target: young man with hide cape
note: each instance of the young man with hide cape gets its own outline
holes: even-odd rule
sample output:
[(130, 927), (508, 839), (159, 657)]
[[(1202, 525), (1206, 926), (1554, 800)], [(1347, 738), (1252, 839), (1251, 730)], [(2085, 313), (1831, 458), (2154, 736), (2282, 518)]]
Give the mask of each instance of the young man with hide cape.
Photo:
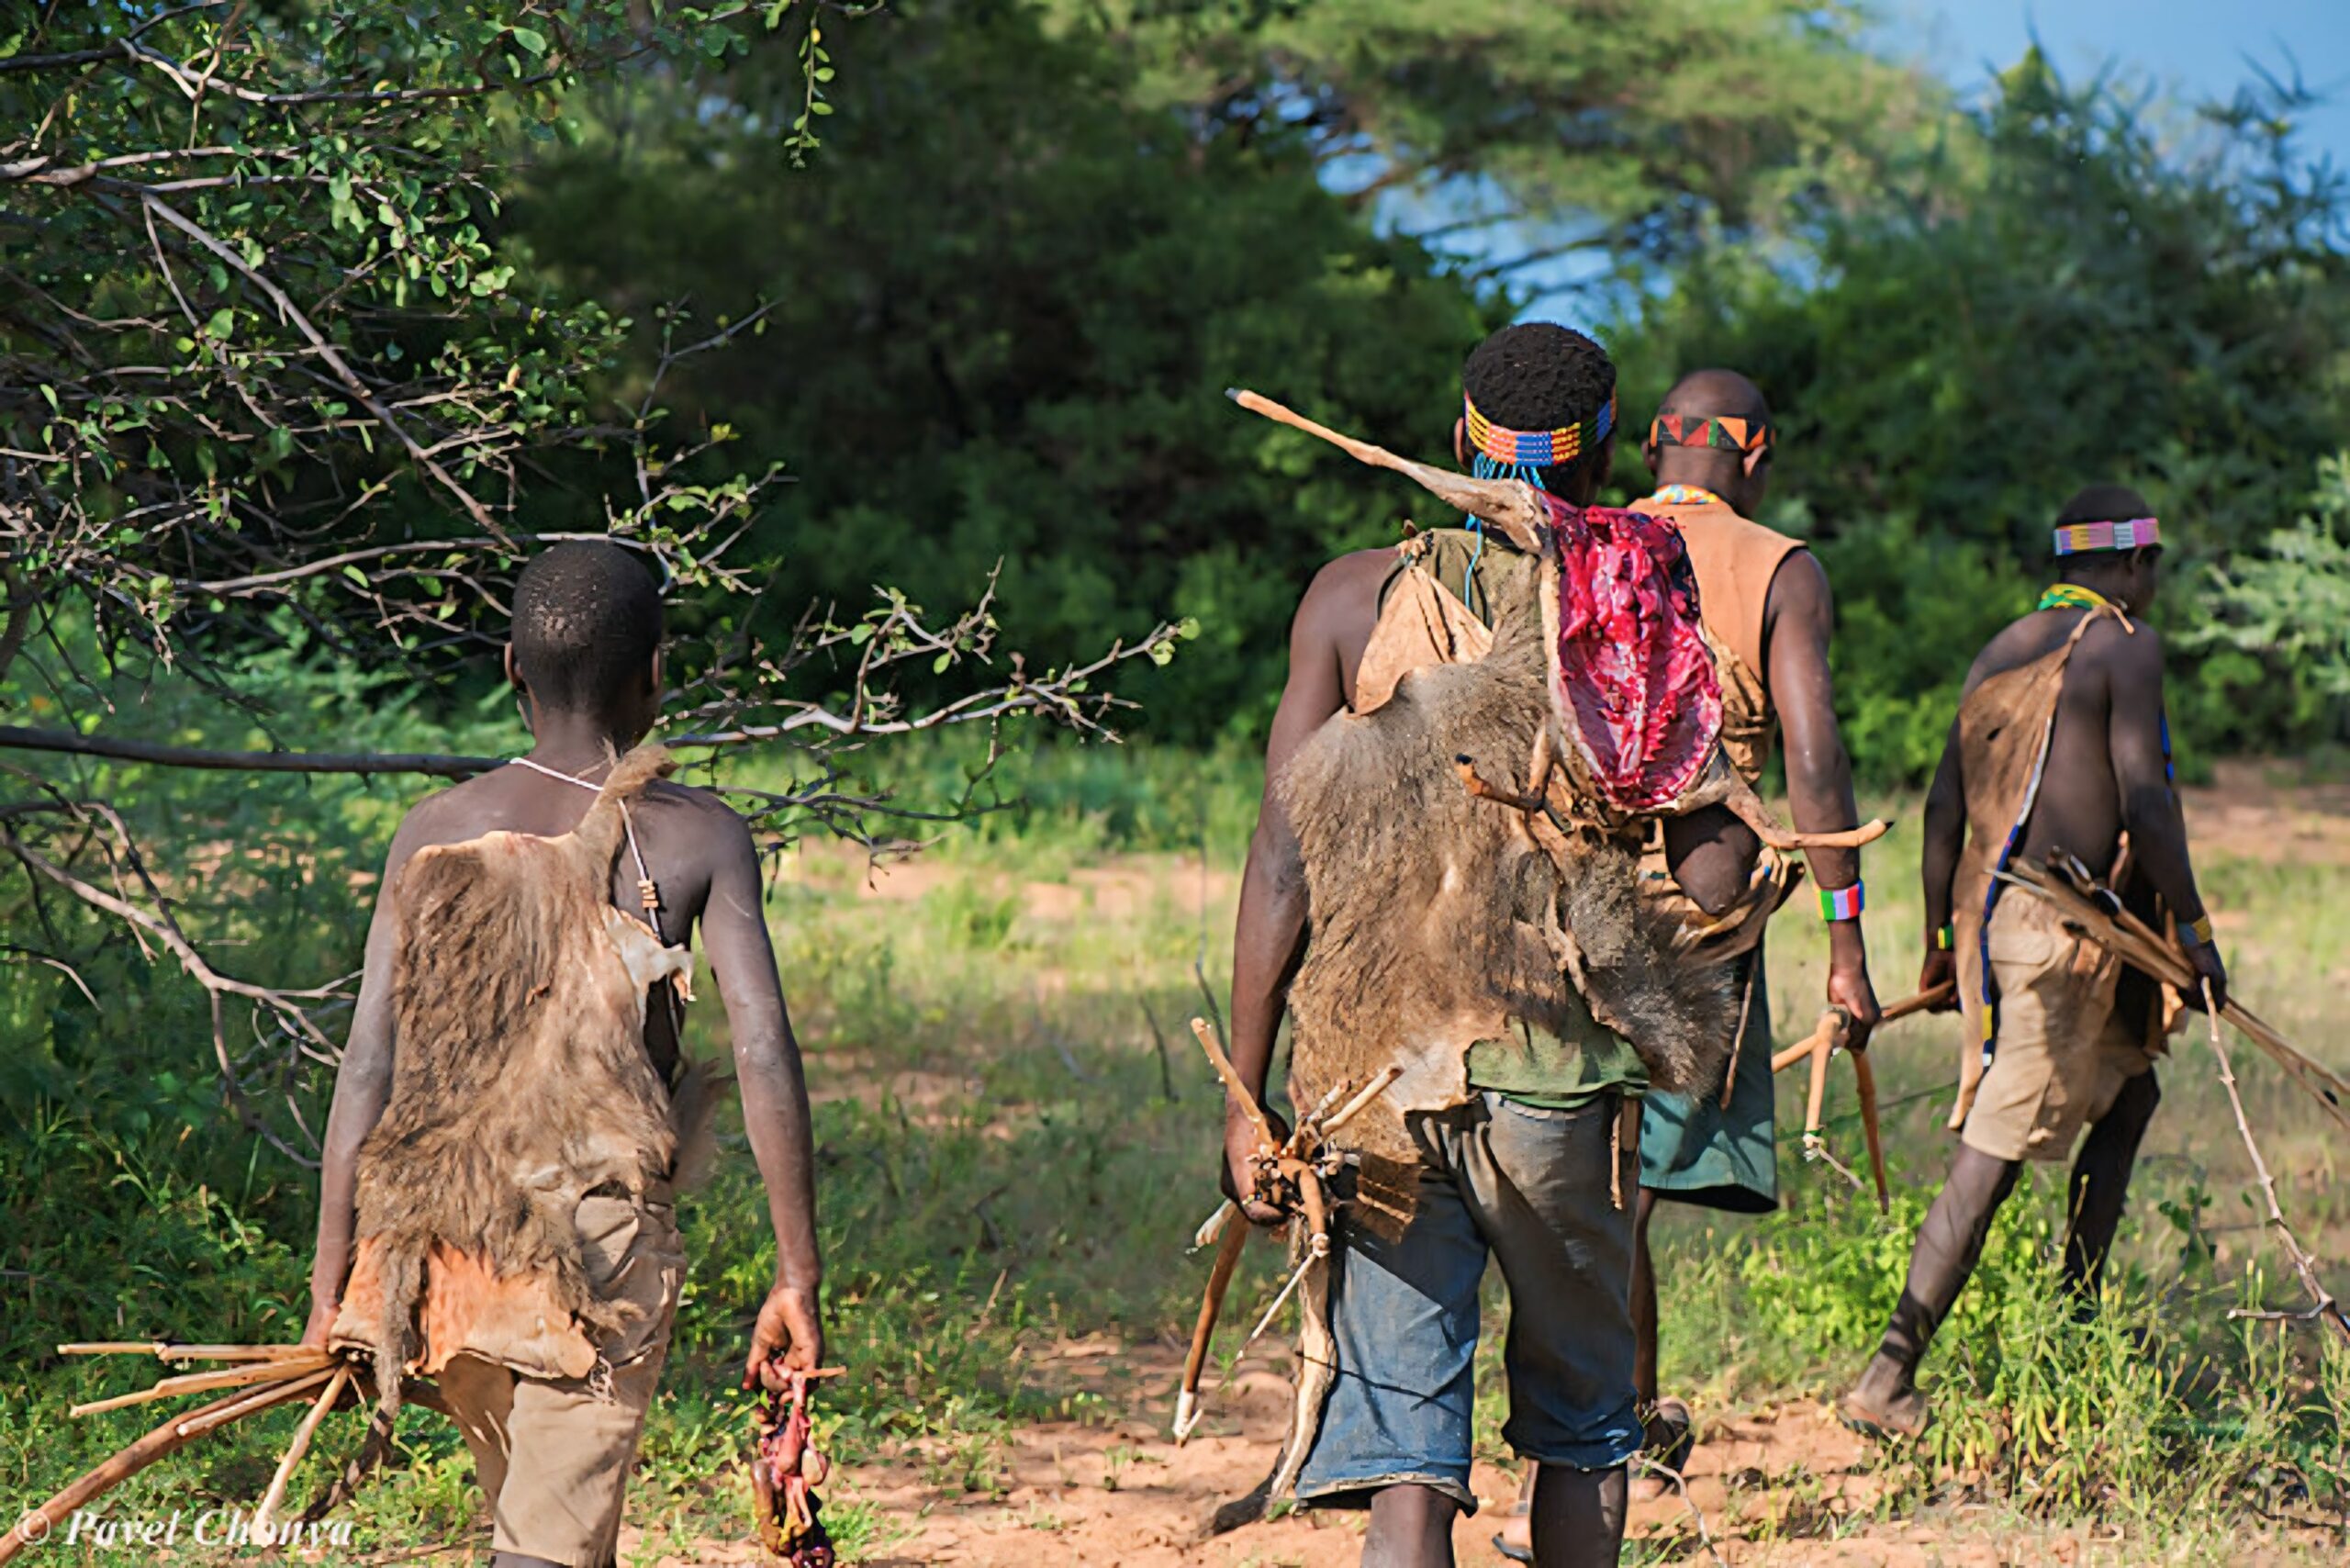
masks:
[[(1498, 1255), (1512, 1293), (1507, 1440), (1540, 1468), (1532, 1503), (1537, 1551), (1549, 1568), (1615, 1562), (1624, 1525), (1626, 1461), (1640, 1448), (1628, 1298), (1639, 1101), (1654, 1081), (1712, 1087), (1735, 1022), (1729, 965), (1683, 964), (1639, 895), (1639, 814), (1718, 772), (1720, 706), (1677, 532), (1651, 519), (1589, 507), (1608, 470), (1616, 373), (1595, 342), (1555, 325), (1498, 331), (1469, 358), (1456, 450), (1484, 478), (1531, 483), (1550, 532), (1514, 539), (1488, 527), (1438, 530), (1332, 562), (1309, 587), (1292, 625), (1290, 670), (1267, 750), (1268, 788), (1244, 875), (1234, 958), (1233, 1062), (1260, 1101), (1284, 1007), (1296, 1018), (1289, 1092), (1303, 1106), (1383, 1054), (1406, 1072), (1348, 1131), (1365, 1125), (1330, 1266), (1304, 1275), (1305, 1348), (1296, 1428), (1270, 1489), (1315, 1505), (1370, 1507), (1366, 1562), (1449, 1564), (1452, 1520), (1476, 1501), (1469, 1487), (1472, 1371), (1487, 1253)], [(1692, 898), (1718, 913), (1750, 899), (1751, 875), (1717, 808), (1664, 821), (1668, 863)], [(1227, 1105), (1225, 1191), (1249, 1200), (1257, 1130), (1236, 1103)], [(1561, 775), (1608, 780), (1631, 811), (1547, 806)], [(1529, 781), (1532, 799), (1506, 805), (1454, 774), (1455, 753), (1473, 774)], [(1576, 756), (1552, 744), (1572, 714)], [(1248, 1201), (1257, 1224), (1279, 1215)]]
[(408, 1376), (431, 1378), (470, 1449), (494, 1515), (498, 1568), (602, 1568), (612, 1563), (627, 1476), (667, 1347), (684, 1268), (672, 1205), (681, 1166), (708, 1137), (708, 1081), (680, 1057), (679, 1022), (698, 924), (728, 1017), (750, 1146), (767, 1185), (778, 1247), (778, 1281), (757, 1313), (744, 1378), (779, 1387), (785, 1369), (813, 1371), (822, 1351), (806, 1091), (765, 924), (756, 853), (745, 823), (712, 794), (663, 781), (674, 766), (660, 747), (639, 745), (658, 712), (663, 609), (651, 576), (618, 544), (557, 544), (529, 562), (516, 583), (508, 670), (535, 744), (528, 756), (420, 802), (396, 831), (366, 946), (364, 976), (328, 1122), (308, 1343), (372, 1353), (384, 1431)]
[[(1761, 780), (1774, 722), (1783, 742), (1789, 810), (1797, 828), (1825, 832), (1858, 824), (1851, 766), (1835, 715), (1829, 656), (1834, 609), (1825, 571), (1800, 542), (1751, 521), (1765, 496), (1775, 436), (1762, 392), (1742, 375), (1715, 368), (1685, 375), (1664, 398), (1642, 451), (1657, 487), (1631, 510), (1673, 520), (1688, 547), (1724, 698), (1723, 747), (1750, 785)], [(1750, 1215), (1776, 1208), (1771, 1022), (1760, 928), (1740, 964), (1744, 1023), (1722, 1092), (1709, 1097), (1656, 1093), (1644, 1104), (1633, 1282), (1633, 1315), (1639, 1340), (1635, 1376), (1664, 1463), (1683, 1469), (1690, 1445), (1691, 1416), (1683, 1402), (1658, 1395), (1657, 1287), (1647, 1237), (1659, 1198)], [(1869, 976), (1861, 918), (1863, 901), (1859, 850), (1820, 848), (1807, 855), (1830, 940), (1826, 1001), (1851, 1018), (1848, 1049), (1863, 1050), (1879, 1011)], [(1729, 831), (1751, 844), (1743, 825)]]
[(2156, 597), (2160, 525), (2135, 490), (2098, 485), (2068, 500), (2053, 531), (2059, 578), (2032, 610), (1996, 635), (1975, 658), (1926, 804), (1922, 870), (1927, 930), (1922, 987), (1954, 980), (1971, 1025), (1953, 1126), (1963, 1137), (1948, 1180), (1921, 1226), (1904, 1289), (1876, 1353), (1839, 1409), (1847, 1423), (1877, 1436), (1916, 1437), (1929, 1424), (1929, 1403), (1913, 1383), (1919, 1361), (1976, 1263), (1990, 1223), (2027, 1160), (2065, 1161), (2085, 1125), (2089, 1133), (2071, 1172), (2064, 1279), (2091, 1310), (2141, 1139), (2160, 1098), (2152, 1066), (2174, 1018), (2176, 999), (2087, 938), (2067, 932), (2051, 905), (1997, 880), (2006, 867), (2069, 854), (2157, 929), (2172, 918), (2197, 969), (2223, 1004), (2227, 977), (2196, 886), (2171, 771), (2160, 639), (2144, 618)]

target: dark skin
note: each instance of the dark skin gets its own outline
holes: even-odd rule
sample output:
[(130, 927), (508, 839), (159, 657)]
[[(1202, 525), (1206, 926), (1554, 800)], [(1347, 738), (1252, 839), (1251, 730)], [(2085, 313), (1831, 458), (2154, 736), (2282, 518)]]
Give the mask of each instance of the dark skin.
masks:
[[(2124, 556), (2081, 557), (2065, 577), (2095, 589), (2131, 615), (2132, 630), (2104, 620), (2086, 631), (2066, 666), (2044, 778), (2019, 855), (2034, 862), (2059, 849), (2077, 857), (2101, 879), (2112, 873), (2125, 833), (2132, 847), (2133, 889), (2152, 889), (2186, 926), (2203, 916), (2177, 795), (2166, 776), (2162, 742), (2162, 650), (2156, 632), (2142, 619), (2155, 599), (2160, 550), (2147, 547)], [(2015, 1184), (2020, 1166), (1963, 1144), (1919, 1237), (1904, 1291), (1881, 1346), (1850, 1398), (1864, 1411), (1899, 1430), (1922, 1425), (1927, 1407), (1913, 1381), (1918, 1364), (1979, 1258), (1990, 1221)], [(2085, 1302), (2091, 1301), (2120, 1219), (2138, 1147), (2160, 1097), (2153, 1074), (2130, 1080), (2109, 1114), (2092, 1127), (2072, 1170), (2065, 1276)], [(1951, 917), (1956, 872), (1965, 832), (1965, 784), (1955, 722), (1928, 798), (1922, 867), (1928, 929), (1921, 987), (1955, 979), (1955, 955), (1937, 949), (1932, 934)], [(2036, 610), (2002, 631), (1978, 655), (1964, 686), (1969, 694), (1988, 677), (2026, 665), (2065, 644), (2088, 610)], [(2193, 943), (2188, 949), (2200, 980), (2223, 1004), (2228, 977), (2216, 946)]]
[[(763, 912), (759, 864), (747, 824), (710, 791), (661, 781), (632, 811), (635, 832), (663, 903), (659, 915), (664, 940), (683, 945), (698, 929), (729, 1024), (746, 1131), (766, 1187), (778, 1246), (777, 1277), (756, 1316), (743, 1380), (780, 1388), (787, 1370), (812, 1371), (821, 1364), (823, 1338), (819, 1303), (822, 1272), (814, 1226), (812, 1142), (800, 1050), (789, 1019)], [(408, 814), (394, 835), (367, 940), (361, 991), (335, 1089), (323, 1149), (321, 1208), (312, 1277), (312, 1307), (301, 1343), (325, 1345), (352, 1255), (356, 1154), (389, 1101), (397, 1046), (391, 980), (397, 879), (408, 859), (427, 846), (461, 842), (498, 830), (554, 836), (573, 831), (595, 800), (591, 790), (510, 765), (429, 797)], [(642, 741), (657, 716), (660, 689), (657, 657), (636, 687), (599, 713), (544, 708), (533, 701), (509, 650), (508, 667), (533, 736), (531, 760), (592, 783), (604, 778), (610, 757)], [(678, 1054), (667, 1004), (657, 992), (648, 998), (644, 1047), (665, 1081)], [(641, 912), (635, 862), (624, 846), (615, 864), (612, 902), (632, 915)], [(539, 1560), (501, 1552), (498, 1568), (529, 1568)]]
[[(1292, 624), (1289, 676), (1273, 721), (1266, 758), (1267, 788), (1243, 874), (1235, 940), (1231, 1055), (1245, 1085), (1261, 1104), (1278, 1031), (1307, 938), (1305, 889), (1294, 831), (1270, 784), (1309, 737), (1334, 714), (1351, 707), (1360, 663), (1378, 618), (1380, 592), (1395, 561), (1392, 549), (1354, 552), (1326, 565), (1309, 588)], [(1595, 1473), (1540, 1465), (1532, 1506), (1534, 1547), (1541, 1562), (1553, 1568), (1615, 1563), (1620, 1548), (1627, 1494), (1623, 1469)], [(1435, 1489), (1406, 1484), (1381, 1489), (1372, 1498), (1362, 1562), (1373, 1568), (1439, 1568), (1452, 1562), (1451, 1526), (1459, 1506)], [(1223, 1179), (1225, 1194), (1239, 1199), (1248, 1190), (1247, 1161), (1257, 1147), (1257, 1132), (1237, 1102), (1227, 1099)], [(1708, 893), (1724, 907), (1742, 886), (1751, 862), (1716, 855)], [(1558, 493), (1569, 502), (1585, 506), (1606, 477), (1606, 459)], [(1673, 853), (1676, 870), (1689, 867), (1695, 852), (1715, 843), (1706, 832), (1689, 832)], [(1267, 1204), (1242, 1203), (1251, 1222), (1270, 1226), (1282, 1217)], [(1456, 454), (1467, 467), (1456, 428)]]

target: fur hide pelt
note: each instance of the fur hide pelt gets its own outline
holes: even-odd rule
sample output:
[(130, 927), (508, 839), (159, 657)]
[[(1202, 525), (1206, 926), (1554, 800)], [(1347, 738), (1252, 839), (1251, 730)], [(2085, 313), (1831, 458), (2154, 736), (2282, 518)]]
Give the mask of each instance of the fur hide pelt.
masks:
[(1308, 892), (1311, 941), (1292, 990), (1292, 1102), (1306, 1106), (1343, 1079), (1360, 1083), (1393, 1062), (1404, 1075), (1348, 1129), (1348, 1144), (1387, 1159), (1417, 1160), (1403, 1118), (1467, 1100), (1466, 1053), (1476, 1041), (1503, 1036), (1514, 1020), (1569, 1039), (1588, 1029), (1582, 1008), (1631, 1041), (1658, 1089), (1699, 1092), (1717, 1085), (1735, 1028), (1736, 999), (1728, 965), (1693, 964), (1679, 949), (1680, 921), (1638, 896), (1637, 845), (1598, 829), (1543, 823), (1546, 847), (1519, 810), (1471, 795), (1456, 769), (1460, 757), (1515, 790), (1555, 722), (1538, 594), (1498, 607), (1492, 651), (1480, 660), (1414, 669), (1376, 711), (1334, 717), (1292, 759), (1277, 784), (1298, 836)]
[[(647, 990), (685, 969), (688, 958), (611, 903), (613, 868), (624, 838), (623, 804), (675, 767), (666, 752), (648, 745), (622, 756), (576, 831), (554, 838), (503, 832), (419, 851), (391, 890), (397, 929), (393, 979), (397, 1040), (389, 1104), (360, 1151), (357, 1171), (358, 1277), (364, 1271), (374, 1302), (373, 1349), (383, 1407), (397, 1408), (400, 1374), (426, 1350), (431, 1372), (457, 1350), (511, 1344), (523, 1361), (544, 1360), (547, 1372), (581, 1376), (589, 1338), (621, 1327), (618, 1308), (595, 1297), (584, 1269), (574, 1216), (584, 1193), (610, 1185), (634, 1194), (670, 1177), (678, 1148), (669, 1097), (643, 1046)], [(428, 1294), (429, 1337), (466, 1342), (419, 1346), (418, 1318)]]

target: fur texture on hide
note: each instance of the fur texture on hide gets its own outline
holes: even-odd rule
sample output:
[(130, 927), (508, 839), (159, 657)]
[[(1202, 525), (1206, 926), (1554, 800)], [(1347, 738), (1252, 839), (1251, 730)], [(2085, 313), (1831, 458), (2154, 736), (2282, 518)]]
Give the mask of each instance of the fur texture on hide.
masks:
[[(383, 1408), (397, 1408), (401, 1372), (420, 1357), (417, 1321), (431, 1270), (470, 1282), (467, 1312), (524, 1319), (521, 1328), (466, 1319), (434, 1327), (530, 1339), (529, 1314), (538, 1313), (537, 1338), (567, 1345), (620, 1327), (619, 1310), (592, 1294), (582, 1262), (574, 1217), (583, 1193), (610, 1183), (635, 1194), (670, 1176), (678, 1147), (669, 1097), (643, 1044), (646, 991), (688, 961), (610, 902), (614, 861), (623, 841), (622, 804), (675, 767), (662, 748), (642, 747), (621, 758), (576, 831), (555, 838), (501, 832), (420, 851), (402, 870), (394, 891), (397, 1044), (391, 1099), (357, 1160), (357, 1231), (360, 1252), (380, 1295), (373, 1348)], [(431, 1346), (437, 1364), (453, 1348)]]
[(1312, 935), (1290, 998), (1294, 1028), (1290, 1086), (1293, 1103), (1311, 1104), (1338, 1081), (1362, 1081), (1392, 1062), (1405, 1074), (1348, 1129), (1346, 1143), (1383, 1159), (1417, 1161), (1403, 1117), (1465, 1101), (1467, 1049), (1518, 1021), (1571, 1039), (1581, 1023), (1575, 996), (1635, 1046), (1658, 1089), (1703, 1092), (1717, 1084), (1735, 1027), (1736, 999), (1727, 965), (1694, 964), (1680, 951), (1680, 921), (1639, 897), (1635, 847), (1600, 830), (1544, 826), (1550, 847), (1538, 841), (1522, 811), (1471, 796), (1455, 768), (1460, 756), (1513, 790), (1555, 725), (1539, 601), (1552, 588), (1546, 572), (1540, 588), (1497, 607), (1493, 651), (1476, 661), (1415, 669), (1379, 709), (1334, 718), (1292, 758), (1278, 785), (1301, 844)]

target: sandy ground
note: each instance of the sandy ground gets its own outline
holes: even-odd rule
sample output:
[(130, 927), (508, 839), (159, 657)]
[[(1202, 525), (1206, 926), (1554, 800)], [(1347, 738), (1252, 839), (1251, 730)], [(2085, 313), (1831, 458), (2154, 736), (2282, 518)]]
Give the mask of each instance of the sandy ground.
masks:
[[(1179, 1449), (1165, 1431), (1181, 1354), (1164, 1345), (1116, 1353), (1126, 1373), (1103, 1372), (1103, 1387), (1125, 1386), (1128, 1415), (1113, 1422), (1042, 1424), (1016, 1431), (994, 1455), (991, 1484), (968, 1489), (966, 1464), (944, 1444), (914, 1445), (890, 1461), (845, 1471), (828, 1490), (837, 1500), (875, 1506), (897, 1529), (867, 1561), (879, 1568), (1022, 1568), (1047, 1564), (1117, 1565), (1121, 1568), (1351, 1568), (1362, 1551), (1360, 1515), (1294, 1515), (1209, 1538), (1203, 1531), (1217, 1506), (1244, 1493), (1270, 1470), (1290, 1404), (1283, 1359), (1251, 1357), (1211, 1400), (1199, 1435)], [(1744, 1568), (2008, 1568), (2137, 1562), (2125, 1540), (1986, 1518), (1961, 1505), (1917, 1520), (1877, 1521), (1872, 1517), (1884, 1488), (1870, 1466), (1868, 1447), (1816, 1404), (1782, 1404), (1712, 1417), (1689, 1471), (1687, 1501), (1672, 1493), (1634, 1502), (1628, 1537), (1662, 1549), (1667, 1561), (1712, 1562), (1701, 1529), (1722, 1562)], [(1455, 1526), (1455, 1554), (1465, 1568), (1504, 1563), (1491, 1540), (1516, 1491), (1514, 1475), (1481, 1465), (1472, 1479), (1485, 1507)], [(750, 1544), (705, 1541), (688, 1554), (658, 1557), (658, 1568), (762, 1562)], [(1111, 1360), (1114, 1346), (1071, 1346), (1068, 1358)], [(633, 1562), (634, 1532), (623, 1534), (621, 1562)]]

